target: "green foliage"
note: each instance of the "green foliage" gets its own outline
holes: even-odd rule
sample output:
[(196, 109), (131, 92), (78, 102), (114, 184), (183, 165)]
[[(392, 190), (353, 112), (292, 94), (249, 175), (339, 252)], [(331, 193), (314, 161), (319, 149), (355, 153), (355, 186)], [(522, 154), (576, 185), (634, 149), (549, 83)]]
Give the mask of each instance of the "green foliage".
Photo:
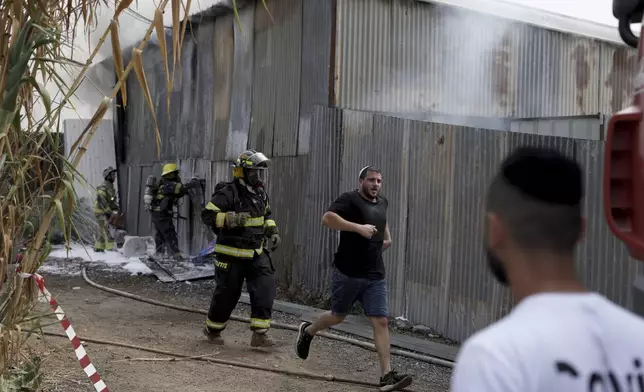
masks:
[(39, 356), (33, 355), (19, 366), (10, 368), (6, 375), (0, 375), (0, 392), (35, 392), (41, 387), (42, 379), (41, 366), (42, 362)]

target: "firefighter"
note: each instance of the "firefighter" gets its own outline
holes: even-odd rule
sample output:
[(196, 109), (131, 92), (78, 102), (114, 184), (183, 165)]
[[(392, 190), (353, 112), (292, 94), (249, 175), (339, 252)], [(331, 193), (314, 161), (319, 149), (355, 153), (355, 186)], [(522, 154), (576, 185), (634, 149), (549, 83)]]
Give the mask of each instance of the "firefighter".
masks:
[[(211, 199), (202, 212), (202, 220), (217, 236), (214, 252), (215, 256), (215, 278), (216, 286), (203, 332), (212, 343), (223, 344), (221, 333), (226, 327), (227, 322), (240, 297), (243, 283), (245, 279), (251, 302), (251, 323), (252, 337), (250, 343), (252, 347), (266, 347), (276, 344), (266, 333), (270, 327), (272, 307), (276, 291), (272, 261), (266, 250), (274, 251), (281, 242), (276, 222), (272, 218), (269, 200), (264, 187), (269, 160), (265, 155), (254, 150), (247, 150), (241, 154), (234, 165), (232, 181), (217, 184)], [(266, 244), (267, 238), (271, 245)]]
[(189, 190), (195, 188), (200, 184), (198, 179), (194, 178), (190, 181), (182, 184), (179, 174), (179, 169), (176, 163), (168, 163), (163, 166), (161, 179), (159, 181), (156, 188), (156, 193), (151, 203), (151, 216), (155, 231), (156, 255), (162, 255), (164, 251), (164, 244), (166, 249), (177, 260), (183, 259), (178, 246), (178, 241), (173, 219), (173, 208), (178, 204), (178, 200), (187, 194)]
[(117, 216), (119, 213), (116, 191), (114, 187), (114, 183), (116, 178), (116, 169), (110, 166), (103, 170), (103, 176), (104, 182), (96, 188), (96, 198), (94, 204), (94, 211), (97, 222), (99, 226), (99, 235), (95, 242), (94, 249), (97, 252), (103, 252), (106, 250), (114, 250), (114, 240), (109, 229), (111, 216)]

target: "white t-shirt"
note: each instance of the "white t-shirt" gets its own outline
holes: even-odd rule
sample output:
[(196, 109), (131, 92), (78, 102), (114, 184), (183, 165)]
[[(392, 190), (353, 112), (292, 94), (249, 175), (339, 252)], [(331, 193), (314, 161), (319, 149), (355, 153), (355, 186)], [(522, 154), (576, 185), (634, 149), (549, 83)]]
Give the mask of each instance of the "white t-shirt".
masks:
[(644, 392), (644, 319), (624, 309), (595, 293), (542, 293), (525, 298), (503, 319), (474, 334), (466, 341), (458, 354), (452, 376), (451, 392), (610, 392)]

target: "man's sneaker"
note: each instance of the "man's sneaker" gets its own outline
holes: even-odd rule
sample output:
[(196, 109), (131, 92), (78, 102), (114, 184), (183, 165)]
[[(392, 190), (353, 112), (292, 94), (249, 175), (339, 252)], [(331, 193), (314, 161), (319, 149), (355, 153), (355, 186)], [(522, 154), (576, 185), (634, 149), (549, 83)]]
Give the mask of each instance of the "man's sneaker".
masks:
[(311, 342), (313, 337), (304, 330), (313, 323), (307, 322), (302, 322), (299, 327), (298, 335), (296, 343), (296, 355), (300, 358), (304, 360), (308, 358), (310, 347)]
[(204, 335), (208, 338), (209, 342), (215, 344), (222, 345), (224, 344), (224, 340), (221, 336), (221, 331), (218, 331), (210, 329), (206, 326), (205, 326), (203, 330)]
[(267, 335), (267, 333), (263, 333), (253, 332), (250, 343), (251, 347), (270, 347), (275, 345), (276, 344), (274, 340)]
[(383, 392), (393, 391), (400, 390), (409, 386), (412, 382), (412, 376), (404, 374), (399, 374), (393, 370), (384, 376), (380, 378), (380, 391)]

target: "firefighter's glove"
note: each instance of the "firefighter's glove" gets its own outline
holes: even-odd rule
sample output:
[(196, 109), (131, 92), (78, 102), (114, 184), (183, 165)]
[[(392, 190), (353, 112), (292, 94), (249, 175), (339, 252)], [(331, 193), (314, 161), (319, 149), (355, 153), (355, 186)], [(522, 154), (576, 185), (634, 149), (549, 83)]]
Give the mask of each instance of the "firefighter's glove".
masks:
[(278, 233), (275, 234), (271, 235), (270, 239), (271, 243), (271, 247), (270, 248), (271, 252), (276, 250), (280, 244), (281, 243), (281, 239)]
[(112, 225), (116, 226), (118, 222), (120, 217), (120, 213), (119, 212), (115, 210), (110, 213), (107, 218), (107, 222)]
[(273, 236), (275, 234), (279, 234), (279, 231), (277, 226), (276, 225), (272, 225), (270, 226), (266, 226), (264, 230), (264, 232), (265, 236), (269, 238)]
[(225, 225), (228, 228), (233, 228), (244, 227), (247, 221), (250, 217), (250, 213), (244, 213), (226, 212)]

